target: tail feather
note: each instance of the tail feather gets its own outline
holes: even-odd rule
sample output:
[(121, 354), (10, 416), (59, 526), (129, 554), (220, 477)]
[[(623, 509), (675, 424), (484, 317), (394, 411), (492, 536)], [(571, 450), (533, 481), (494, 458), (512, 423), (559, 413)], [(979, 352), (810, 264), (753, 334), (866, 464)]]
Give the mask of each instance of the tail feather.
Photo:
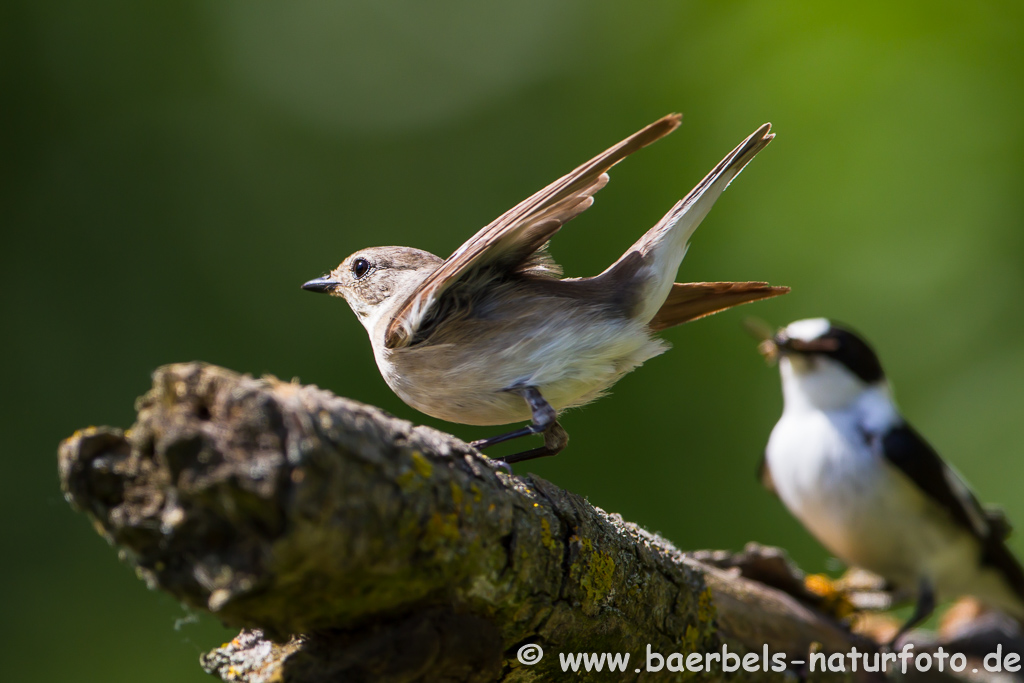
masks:
[(702, 283), (675, 283), (661, 307), (649, 323), (651, 331), (658, 331), (716, 313), (735, 306), (781, 295), (790, 291), (790, 287), (780, 286), (771, 286), (764, 282), (706, 282)]

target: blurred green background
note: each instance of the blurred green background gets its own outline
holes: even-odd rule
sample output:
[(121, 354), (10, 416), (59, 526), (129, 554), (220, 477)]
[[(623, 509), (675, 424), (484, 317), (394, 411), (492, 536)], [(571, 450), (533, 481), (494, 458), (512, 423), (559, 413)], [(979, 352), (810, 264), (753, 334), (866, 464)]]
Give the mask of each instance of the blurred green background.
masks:
[(808, 570), (826, 569), (829, 557), (755, 481), (754, 468), (781, 407), (777, 374), (763, 363), (739, 323), (749, 314), (780, 324), (821, 314), (849, 322), (876, 343), (908, 416), (979, 491), (1023, 526), (1024, 280), (1024, 10), (1019, 2), (729, 3), (520, 0), (516, 3), (440, 2), (163, 2), (14, 0), (0, 8), (2, 250), (5, 472), (0, 479), (0, 537), (5, 681), (204, 681), (196, 656), (233, 634), (206, 617), (193, 621), (171, 598), (149, 592), (62, 498), (55, 477), (55, 446), (75, 429), (92, 424), (129, 425), (155, 366), (192, 359), (309, 382), (472, 439), (494, 431), (437, 423), (400, 403), (379, 377), (363, 330), (343, 302), (302, 292), (298, 287), (362, 246), (400, 243), (447, 255), (479, 227), (535, 190), (636, 129), (672, 110), (686, 114), (680, 131), (618, 166), (596, 206), (561, 232), (552, 249), (570, 275), (594, 275), (612, 261), (735, 145), (765, 120), (779, 135), (727, 192), (696, 235), (680, 280), (762, 279), (794, 287), (794, 293), (666, 332), (675, 349), (623, 379), (608, 398), (563, 417), (573, 443), (560, 457), (523, 467), (671, 539), (682, 548), (739, 548), (749, 540), (783, 545)]

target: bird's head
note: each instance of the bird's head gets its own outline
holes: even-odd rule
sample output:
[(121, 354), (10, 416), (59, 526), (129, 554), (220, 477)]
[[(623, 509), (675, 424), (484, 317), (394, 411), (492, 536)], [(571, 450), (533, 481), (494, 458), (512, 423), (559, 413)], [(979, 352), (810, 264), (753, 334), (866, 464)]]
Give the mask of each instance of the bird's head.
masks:
[(839, 409), (851, 403), (867, 390), (886, 386), (886, 379), (878, 357), (866, 341), (850, 329), (823, 318), (815, 318), (796, 321), (781, 329), (773, 336), (762, 341), (759, 349), (768, 359), (778, 358), (785, 400), (808, 404), (817, 409)]
[(328, 274), (304, 283), (301, 288), (310, 291), (324, 293), (344, 298), (372, 337), (377, 323), (384, 318), (390, 320), (395, 311), (420, 284), (443, 263), (442, 259), (428, 252), (412, 248), (391, 246), (363, 249), (349, 256)]

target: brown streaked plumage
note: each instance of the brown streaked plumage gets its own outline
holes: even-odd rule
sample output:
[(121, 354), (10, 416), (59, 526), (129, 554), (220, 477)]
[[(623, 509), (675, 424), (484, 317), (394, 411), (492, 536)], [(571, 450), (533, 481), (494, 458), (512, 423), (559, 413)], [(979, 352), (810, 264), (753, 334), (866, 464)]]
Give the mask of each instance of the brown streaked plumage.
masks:
[(556, 419), (558, 411), (594, 400), (628, 372), (669, 347), (651, 333), (738, 305), (783, 294), (789, 289), (758, 282), (672, 283), (690, 236), (726, 186), (773, 137), (767, 123), (741, 143), (616, 262), (596, 277), (562, 279), (560, 270), (547, 253), (546, 244), (563, 224), (593, 204), (593, 195), (607, 183), (607, 171), (625, 157), (676, 129), (681, 118), (674, 114), (656, 121), (518, 204), (469, 239), (447, 259), (406, 247), (378, 247), (353, 253), (327, 276), (305, 283), (304, 288), (345, 298), (369, 333), (377, 364), (389, 386), (408, 404), (434, 417), (467, 424), (496, 425), (532, 418), (531, 426), (475, 444), (482, 449), (511, 438), (537, 432), (545, 437), (545, 446), (505, 459), (509, 462), (558, 453), (568, 440)]

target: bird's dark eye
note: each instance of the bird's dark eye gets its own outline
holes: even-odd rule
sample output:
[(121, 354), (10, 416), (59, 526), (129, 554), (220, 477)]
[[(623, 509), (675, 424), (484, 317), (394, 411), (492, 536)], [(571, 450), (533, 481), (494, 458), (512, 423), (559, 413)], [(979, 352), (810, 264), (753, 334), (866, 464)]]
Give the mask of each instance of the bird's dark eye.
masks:
[(370, 264), (366, 259), (358, 258), (353, 261), (352, 267), (352, 271), (356, 279), (362, 278), (370, 269)]

